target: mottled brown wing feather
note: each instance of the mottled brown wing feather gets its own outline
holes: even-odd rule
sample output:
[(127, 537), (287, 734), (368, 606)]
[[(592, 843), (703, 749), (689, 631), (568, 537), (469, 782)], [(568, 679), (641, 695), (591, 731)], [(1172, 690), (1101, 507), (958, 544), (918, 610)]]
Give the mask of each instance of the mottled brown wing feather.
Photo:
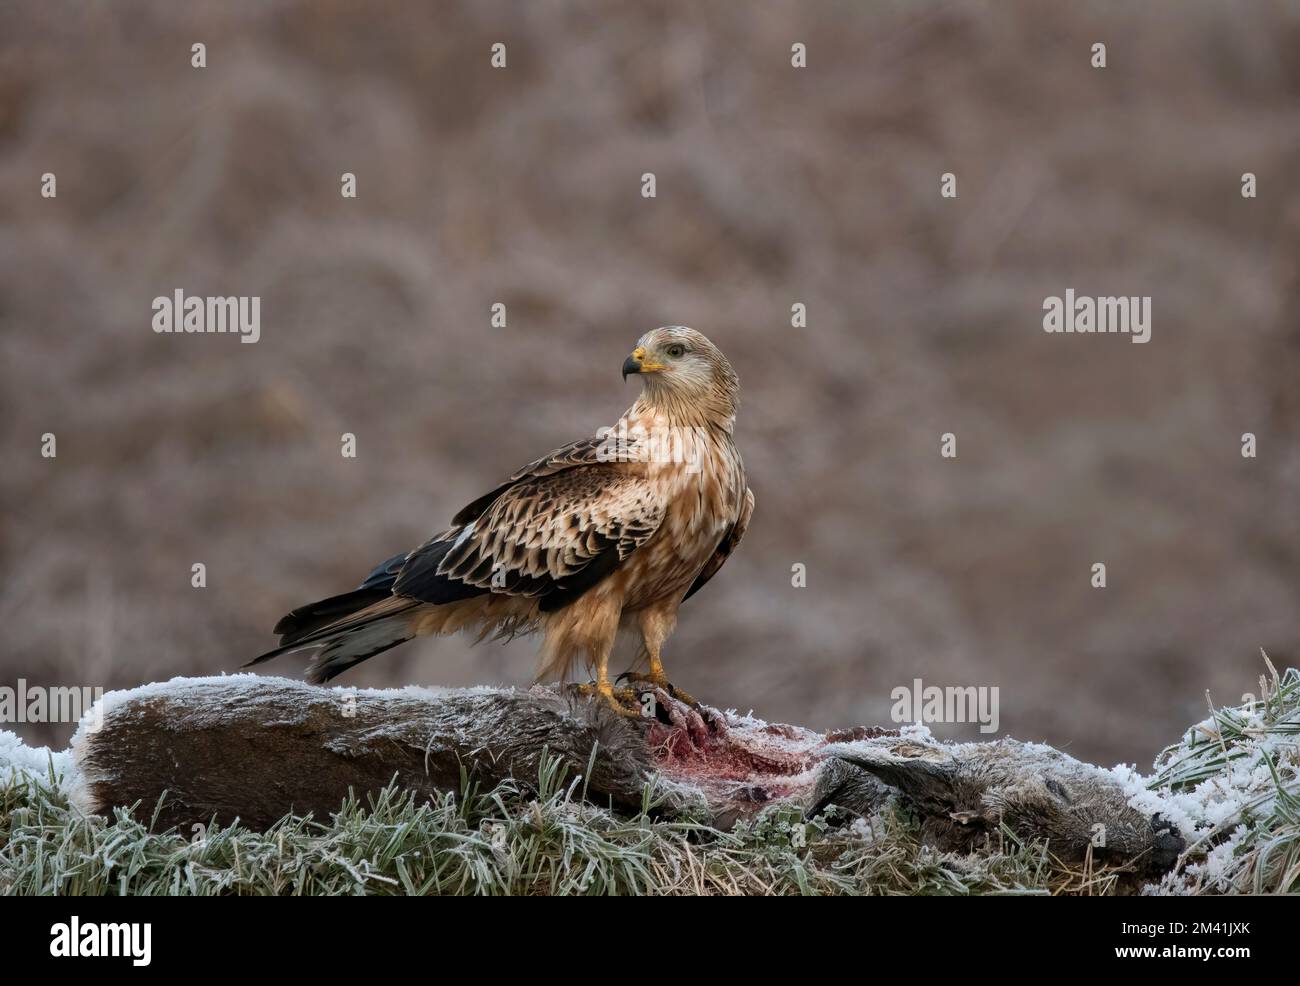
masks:
[(629, 461), (635, 457), (635, 447), (611, 436), (594, 436), (578, 440), (553, 451), (521, 468), (495, 489), (471, 502), (453, 517), (452, 523), (457, 526), (465, 524), (477, 518), (506, 491), (523, 480), (539, 478), (581, 465), (598, 465), (618, 461)]
[[(562, 607), (611, 572), (658, 529), (666, 507), (650, 482), (624, 465), (600, 461), (595, 464), (556, 466), (553, 459), (541, 460), (498, 493), (472, 520), (448, 531), (411, 553), (393, 587), (393, 593), (434, 602), (446, 595), (449, 587), (540, 598), (543, 612)], [(591, 456), (591, 449), (577, 454)]]
[(754, 507), (754, 496), (752, 490), (747, 488), (744, 501), (738, 518), (723, 538), (712, 556), (698, 575), (683, 599), (688, 599), (703, 587), (721, 568), (744, 536)]

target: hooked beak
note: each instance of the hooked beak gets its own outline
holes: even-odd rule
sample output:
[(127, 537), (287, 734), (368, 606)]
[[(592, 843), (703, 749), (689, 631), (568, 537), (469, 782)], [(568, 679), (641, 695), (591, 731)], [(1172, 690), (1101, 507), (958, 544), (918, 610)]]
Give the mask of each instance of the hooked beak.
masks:
[(656, 372), (663, 369), (663, 365), (651, 362), (646, 362), (646, 351), (644, 347), (638, 347), (625, 361), (622, 367), (622, 376), (625, 381), (629, 374), (643, 374)]

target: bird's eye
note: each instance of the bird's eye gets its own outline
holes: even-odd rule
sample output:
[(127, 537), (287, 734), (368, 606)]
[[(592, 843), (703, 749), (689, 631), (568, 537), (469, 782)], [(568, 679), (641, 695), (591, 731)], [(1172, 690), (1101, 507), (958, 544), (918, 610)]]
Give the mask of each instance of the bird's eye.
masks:
[(680, 344), (673, 344), (666, 347), (665, 351), (668, 356), (672, 358), (679, 358), (685, 355), (686, 350), (684, 345)]

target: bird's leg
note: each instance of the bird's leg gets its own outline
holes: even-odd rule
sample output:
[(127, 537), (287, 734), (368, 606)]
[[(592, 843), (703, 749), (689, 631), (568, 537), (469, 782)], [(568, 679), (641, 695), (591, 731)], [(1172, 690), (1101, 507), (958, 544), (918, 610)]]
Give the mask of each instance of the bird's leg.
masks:
[(664, 690), (673, 697), (694, 707), (698, 706), (696, 700), (684, 691), (675, 687), (668, 679), (660, 657), (663, 642), (676, 626), (676, 604), (671, 610), (664, 608), (652, 608), (641, 611), (637, 616), (643, 640), (644, 652), (648, 659), (648, 673), (624, 672), (617, 680), (649, 684)]
[(594, 698), (599, 697), (616, 713), (625, 717), (638, 718), (643, 714), (638, 695), (634, 690), (629, 688), (615, 689), (608, 678), (608, 660), (610, 647), (604, 647), (595, 661), (597, 676), (595, 681), (586, 685), (575, 685), (575, 690), (578, 694)]

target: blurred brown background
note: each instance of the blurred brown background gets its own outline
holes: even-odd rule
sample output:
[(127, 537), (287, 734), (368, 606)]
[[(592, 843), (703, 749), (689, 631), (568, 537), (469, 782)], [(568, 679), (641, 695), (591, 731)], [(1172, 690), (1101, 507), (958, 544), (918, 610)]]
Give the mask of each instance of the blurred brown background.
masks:
[[(530, 458), (613, 421), (635, 394), (618, 369), (637, 336), (660, 323), (686, 323), (707, 332), (731, 357), (745, 385), (739, 437), (759, 506), (743, 548), (684, 612), (666, 657), (677, 681), (706, 700), (816, 727), (885, 721), (896, 684), (999, 685), (1003, 730), (1093, 759), (1145, 763), (1214, 700), (1234, 702), (1262, 670), (1261, 646), (1279, 666), (1300, 661), (1300, 335), (1296, 321), (1300, 220), (1300, 10), (1295, 3), (827, 3), (447, 4), (354, 2), (86, 3), (25, 1), (0, 5), (0, 326), (4, 363), (0, 683), (125, 686), (176, 675), (227, 672), (273, 643), (269, 628), (288, 607), (352, 587), (374, 563), (427, 537), (468, 501)], [(362, 665), (341, 684), (528, 682), (535, 642), (479, 646), (458, 638), (413, 643)], [(1153, 341), (1044, 334), (1041, 301), (1070, 287), (1085, 295), (1152, 295)], [(262, 340), (154, 334), (150, 302), (174, 292), (262, 297)], [(18, 727), (27, 739), (63, 741), (70, 728)], [(957, 173), (959, 198), (939, 198), (942, 172)], [(808, 44), (809, 68), (790, 68), (792, 42)], [(1092, 562), (1108, 564), (1109, 588), (1090, 588)], [(1240, 197), (1243, 171), (1258, 174), (1259, 199)], [(944, 431), (958, 434), (958, 459), (939, 458)], [(358, 435), (359, 458), (340, 457), (340, 433)], [(1108, 68), (1089, 67), (1092, 42), (1108, 44)], [(41, 173), (57, 174), (58, 199), (40, 198)], [(1244, 431), (1258, 434), (1259, 458), (1240, 457)], [(208, 589), (190, 588), (193, 562), (208, 565)], [(508, 69), (490, 68), (489, 47), (507, 44)], [(488, 325), (495, 301), (508, 305), (508, 329)], [(45, 431), (58, 435), (58, 459), (38, 455)], [(808, 565), (808, 589), (790, 587), (792, 563)], [(345, 171), (358, 175), (358, 199), (339, 197)], [(808, 328), (790, 328), (793, 302), (808, 305)], [(658, 199), (639, 196), (644, 171), (657, 174)], [(207, 44), (208, 68), (190, 68), (193, 42)], [(268, 669), (297, 675), (301, 654)]]

